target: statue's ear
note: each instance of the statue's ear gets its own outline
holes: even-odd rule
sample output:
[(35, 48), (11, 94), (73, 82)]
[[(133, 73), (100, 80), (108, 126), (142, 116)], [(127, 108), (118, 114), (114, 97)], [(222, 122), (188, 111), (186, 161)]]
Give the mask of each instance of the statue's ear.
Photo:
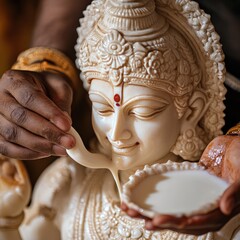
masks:
[(181, 119), (182, 123), (181, 130), (181, 132), (183, 132), (191, 128), (194, 129), (202, 117), (205, 113), (208, 107), (209, 103), (207, 103), (207, 99), (206, 94), (202, 91), (196, 90), (198, 91), (195, 91), (189, 100), (189, 106), (188, 108)]

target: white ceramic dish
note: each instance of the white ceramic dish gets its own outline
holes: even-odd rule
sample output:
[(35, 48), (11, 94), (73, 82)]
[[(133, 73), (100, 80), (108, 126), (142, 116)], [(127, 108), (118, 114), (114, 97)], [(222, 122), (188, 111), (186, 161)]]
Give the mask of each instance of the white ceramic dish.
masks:
[(129, 178), (129, 181), (124, 185), (123, 190), (122, 199), (129, 207), (138, 211), (143, 215), (152, 218), (157, 214), (165, 214), (177, 216), (190, 216), (190, 215), (206, 213), (218, 207), (219, 198), (229, 185), (224, 180), (209, 173), (196, 163), (185, 162), (181, 163), (176, 163), (169, 161), (164, 164), (157, 164), (150, 166), (152, 167), (147, 166), (142, 170), (137, 172)]

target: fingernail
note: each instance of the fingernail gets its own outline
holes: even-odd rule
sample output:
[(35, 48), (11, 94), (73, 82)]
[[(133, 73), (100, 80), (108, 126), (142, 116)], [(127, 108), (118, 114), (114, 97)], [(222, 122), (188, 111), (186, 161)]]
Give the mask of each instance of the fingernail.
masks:
[(65, 135), (61, 137), (60, 141), (60, 145), (67, 149), (70, 149), (74, 147), (75, 145), (75, 140), (73, 136), (69, 135)]
[(57, 145), (54, 145), (52, 148), (53, 153), (58, 156), (66, 156), (67, 154), (65, 149)]

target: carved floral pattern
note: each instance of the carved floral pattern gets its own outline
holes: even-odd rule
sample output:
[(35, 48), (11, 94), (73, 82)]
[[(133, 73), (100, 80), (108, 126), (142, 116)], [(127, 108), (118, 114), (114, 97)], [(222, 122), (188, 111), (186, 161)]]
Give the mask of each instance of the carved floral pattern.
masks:
[(124, 38), (116, 30), (112, 30), (109, 34), (105, 35), (102, 42), (100, 44), (98, 50), (100, 61), (102, 61), (105, 66), (114, 69), (118, 69), (123, 66), (126, 62), (128, 58), (132, 53), (132, 49), (130, 44), (126, 42)]
[[(145, 48), (139, 43), (134, 43), (133, 45), (134, 53), (131, 57), (130, 55), (130, 60), (129, 58), (131, 68), (133, 72), (137, 71), (137, 72), (141, 71), (141, 70), (143, 63), (143, 58), (146, 56), (147, 52)], [(145, 73), (144, 71), (143, 73)]]
[[(193, 86), (196, 86), (199, 81), (199, 71), (193, 71), (196, 65), (191, 52), (186, 46), (182, 46), (183, 49), (187, 49), (188, 58), (193, 60), (191, 63), (179, 57), (179, 53), (175, 48), (185, 45), (181, 38), (178, 43), (174, 35), (176, 32), (168, 34), (162, 38), (158, 39), (150, 48), (138, 42), (133, 44), (125, 40), (121, 33), (115, 30), (112, 30), (104, 35), (103, 39), (99, 42), (98, 38), (91, 35), (89, 37), (89, 43), (84, 42), (80, 48), (78, 62), (81, 68), (85, 79), (100, 78), (107, 81), (110, 80), (114, 86), (120, 85), (123, 81), (131, 84), (149, 85), (151, 80), (151, 84), (158, 88), (162, 88), (168, 91), (173, 95), (180, 96), (189, 93), (193, 90)], [(165, 42), (164, 37), (168, 40), (170, 45), (167, 49), (166, 47), (157, 50), (157, 46), (161, 43)], [(179, 117), (181, 117), (183, 113), (179, 113)], [(160, 85), (163, 80), (164, 86)], [(177, 81), (177, 89), (176, 86), (175, 81)], [(88, 51), (90, 47), (92, 51)]]
[[(154, 232), (145, 230), (144, 225), (144, 220), (134, 219), (130, 218), (115, 205), (111, 204), (110, 202), (105, 203), (106, 207), (105, 206), (103, 210), (97, 217), (99, 225), (98, 226), (100, 230), (102, 238), (104, 239), (117, 240), (121, 239), (122, 240), (148, 240), (146, 239), (153, 240), (171, 240), (178, 239), (182, 238), (186, 240), (198, 240), (198, 237), (194, 237), (180, 234), (175, 232), (169, 231)], [(207, 239), (205, 235), (201, 240)], [(212, 239), (209, 234), (208, 235), (209, 240)]]
[[(148, 231), (144, 232), (144, 224), (141, 220), (139, 225), (139, 221), (134, 220), (127, 216), (123, 217), (123, 214), (119, 208), (108, 203), (104, 208), (103, 212), (99, 213), (98, 219), (99, 218), (100, 219), (99, 223), (101, 223), (100, 226), (102, 232), (105, 236), (105, 237), (113, 240), (116, 239), (120, 239), (124, 240), (135, 239), (143, 240), (149, 237), (150, 236), (150, 232)], [(136, 222), (138, 222), (138, 225), (136, 225)]]
[(160, 73), (160, 68), (161, 66), (164, 62), (163, 56), (161, 52), (157, 50), (151, 52), (149, 52), (147, 56), (144, 60), (144, 65), (146, 69), (148, 74), (150, 74), (151, 77), (160, 77), (161, 71)]
[(203, 151), (205, 147), (205, 146), (204, 142), (200, 139), (192, 129), (188, 129), (181, 135), (178, 138), (174, 146), (171, 151), (177, 155), (180, 155), (183, 159), (187, 160), (191, 160), (194, 161), (199, 160), (199, 156)]

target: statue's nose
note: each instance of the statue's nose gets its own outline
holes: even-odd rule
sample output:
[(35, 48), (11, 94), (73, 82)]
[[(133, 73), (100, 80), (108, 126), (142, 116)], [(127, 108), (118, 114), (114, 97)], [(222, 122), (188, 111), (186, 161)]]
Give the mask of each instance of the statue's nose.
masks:
[(124, 113), (123, 113), (119, 111), (115, 114), (112, 126), (112, 128), (110, 129), (108, 138), (112, 141), (114, 142), (123, 140), (127, 140), (131, 138), (132, 135), (130, 129), (128, 128), (128, 124), (124, 116)]

